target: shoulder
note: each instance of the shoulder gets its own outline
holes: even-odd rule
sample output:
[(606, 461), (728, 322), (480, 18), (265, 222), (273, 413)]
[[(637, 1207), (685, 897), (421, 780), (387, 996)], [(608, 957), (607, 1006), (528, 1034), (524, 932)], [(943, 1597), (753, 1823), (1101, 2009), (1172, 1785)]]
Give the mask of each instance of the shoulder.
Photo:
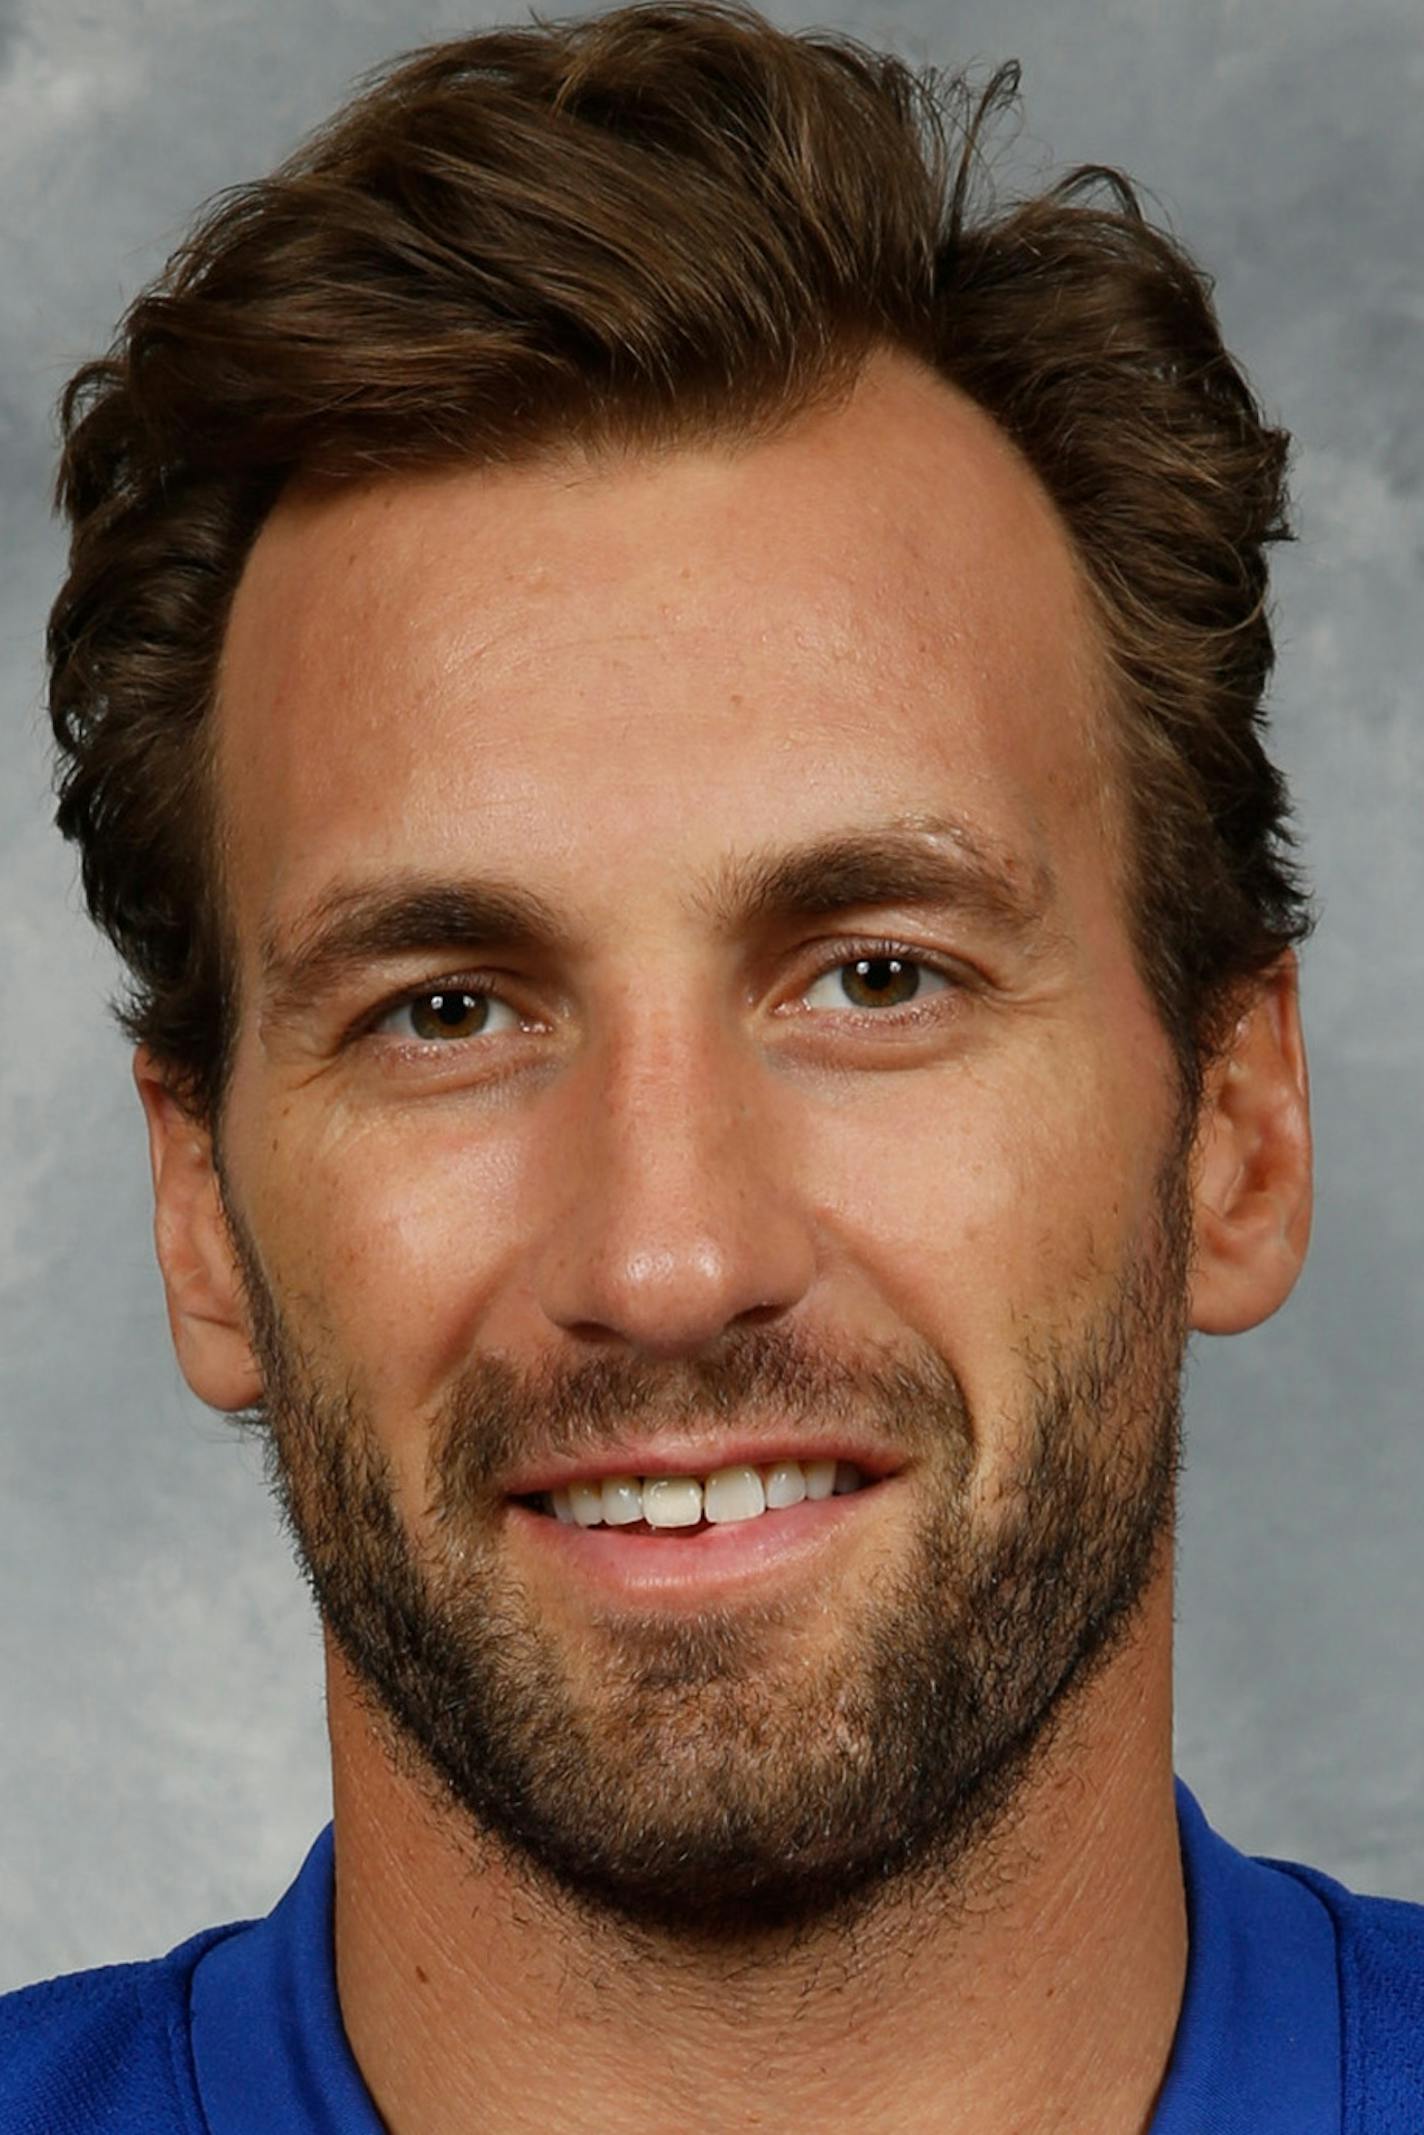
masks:
[(0, 2126), (6, 2135), (201, 2135), (188, 2041), (187, 1996), (192, 1970), (202, 1952), (233, 1929), (217, 1928), (204, 1931), (162, 1958), (68, 1974), (0, 1996)]
[(1424, 2128), (1424, 1905), (1355, 1894), (1321, 1872), (1289, 1863), (1270, 1863), (1283, 1868), (1314, 1891), (1332, 1915), (1337, 1935), (1346, 2095), (1351, 2111), (1345, 2124), (1349, 2130)]

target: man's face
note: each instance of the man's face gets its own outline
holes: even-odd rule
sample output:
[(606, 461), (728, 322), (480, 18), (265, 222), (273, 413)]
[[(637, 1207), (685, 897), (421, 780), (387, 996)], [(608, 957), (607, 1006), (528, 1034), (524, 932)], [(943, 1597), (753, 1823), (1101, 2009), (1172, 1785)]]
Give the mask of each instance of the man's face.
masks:
[[(1170, 1523), (1190, 1216), (1173, 1062), (1130, 955), (1095, 650), (1064, 537), (1032, 479), (979, 413), (909, 366), (881, 361), (848, 404), (753, 450), (391, 482), (281, 507), (258, 542), (234, 607), (221, 680), (218, 765), (243, 1008), (222, 1137), (225, 1188), (282, 1481), (302, 1549), (348, 1667), (418, 1769), (483, 1832), (578, 1901), (671, 1934), (713, 1936), (842, 1915), (896, 1875), (948, 1872), (1004, 1809), (1067, 1700), (1132, 1620)], [(854, 1494), (672, 1536), (563, 1525), (537, 1495), (560, 1480), (766, 1466), (792, 1455), (856, 1459), (876, 1480)]]

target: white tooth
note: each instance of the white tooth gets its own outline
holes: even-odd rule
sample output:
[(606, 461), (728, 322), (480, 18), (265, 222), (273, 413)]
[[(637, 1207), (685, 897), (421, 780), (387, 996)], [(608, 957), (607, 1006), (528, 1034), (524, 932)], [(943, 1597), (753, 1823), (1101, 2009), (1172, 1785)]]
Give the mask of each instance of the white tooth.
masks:
[(602, 1518), (605, 1523), (614, 1526), (629, 1524), (643, 1518), (641, 1486), (635, 1477), (627, 1476), (605, 1477), (601, 1487)]
[(797, 1461), (787, 1461), (770, 1466), (763, 1471), (765, 1498), (768, 1509), (784, 1509), (803, 1501), (807, 1494), (806, 1478), (801, 1464)]
[(854, 1464), (842, 1461), (836, 1463), (834, 1494), (848, 1494), (860, 1489), (862, 1480), (861, 1473)]
[(569, 1491), (563, 1487), (551, 1492), (553, 1512), (556, 1518), (564, 1524), (574, 1524), (575, 1517), (570, 1501)]
[(569, 1485), (569, 1497), (574, 1519), (582, 1528), (602, 1523), (603, 1517), (601, 1487), (596, 1483), (574, 1482)]
[(660, 1477), (644, 1481), (642, 1491), (642, 1514), (649, 1526), (657, 1528), (683, 1527), (697, 1524), (703, 1513), (703, 1494), (701, 1485), (695, 1478), (675, 1477)]
[(717, 1471), (708, 1478), (703, 1491), (705, 1516), (709, 1523), (727, 1524), (740, 1522), (759, 1516), (765, 1511), (767, 1502), (761, 1478), (754, 1467), (740, 1464)]
[(829, 1498), (834, 1492), (837, 1463), (833, 1460), (813, 1460), (802, 1464), (805, 1480), (806, 1495), (808, 1499), (817, 1500)]

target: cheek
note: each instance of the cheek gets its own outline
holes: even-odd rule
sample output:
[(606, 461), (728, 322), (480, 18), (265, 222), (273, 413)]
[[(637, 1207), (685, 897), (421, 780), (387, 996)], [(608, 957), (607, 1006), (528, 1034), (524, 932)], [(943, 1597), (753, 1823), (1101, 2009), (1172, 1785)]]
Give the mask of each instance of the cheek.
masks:
[(945, 1358), (957, 1374), (976, 1418), (1005, 1417), (1023, 1411), (1024, 1352), (1050, 1339), (1070, 1342), (1111, 1288), (1154, 1202), (1157, 1144), (1150, 1122), (1131, 1109), (1124, 1090), (1107, 1102), (1099, 1063), (1060, 1044), (1041, 1072), (905, 1078), (906, 1090), (812, 1138), (808, 1160), (817, 1214), (847, 1281), (869, 1288), (868, 1307), (889, 1306), (889, 1331), (908, 1329)]
[(512, 1212), (521, 1205), (519, 1151), (507, 1136), (473, 1134), (452, 1110), (442, 1123), (431, 1113), (417, 1124), (387, 1116), (378, 1124), (328, 1121), (319, 1135), (269, 1132), (263, 1162), (245, 1174), (252, 1182), (244, 1198), (269, 1278), (298, 1339), (357, 1386), (378, 1417), (391, 1420), (399, 1437), (401, 1415), (415, 1421), (435, 1405), (473, 1348), (482, 1305), (514, 1247)]

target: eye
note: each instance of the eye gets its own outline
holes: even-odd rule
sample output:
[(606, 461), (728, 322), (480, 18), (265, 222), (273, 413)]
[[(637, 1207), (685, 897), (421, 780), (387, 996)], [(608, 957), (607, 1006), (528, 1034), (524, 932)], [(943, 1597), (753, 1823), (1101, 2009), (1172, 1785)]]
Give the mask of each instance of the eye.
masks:
[[(954, 991), (954, 978), (917, 958), (888, 947), (839, 961), (815, 980), (802, 997), (808, 1005), (862, 1012), (878, 1009), (897, 1011), (926, 995)], [(837, 997), (816, 1000), (818, 989), (835, 988)]]
[(427, 1043), (469, 1039), (502, 1030), (523, 1028), (516, 1011), (491, 991), (459, 983), (425, 989), (392, 1005), (371, 1028), (375, 1034)]

